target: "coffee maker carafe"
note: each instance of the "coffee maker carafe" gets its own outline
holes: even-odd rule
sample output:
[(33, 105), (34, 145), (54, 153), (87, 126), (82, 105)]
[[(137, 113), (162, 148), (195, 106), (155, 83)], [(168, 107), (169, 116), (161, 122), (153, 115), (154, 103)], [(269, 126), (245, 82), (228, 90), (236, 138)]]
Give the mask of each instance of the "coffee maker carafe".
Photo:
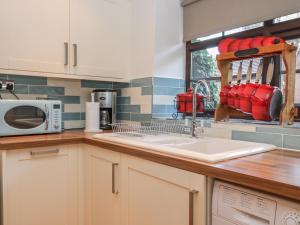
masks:
[(108, 130), (111, 129), (111, 124), (116, 122), (116, 102), (117, 94), (116, 90), (107, 90), (95, 89), (92, 94), (94, 97), (96, 102), (99, 102), (100, 108), (100, 119), (99, 117), (100, 123), (100, 129)]

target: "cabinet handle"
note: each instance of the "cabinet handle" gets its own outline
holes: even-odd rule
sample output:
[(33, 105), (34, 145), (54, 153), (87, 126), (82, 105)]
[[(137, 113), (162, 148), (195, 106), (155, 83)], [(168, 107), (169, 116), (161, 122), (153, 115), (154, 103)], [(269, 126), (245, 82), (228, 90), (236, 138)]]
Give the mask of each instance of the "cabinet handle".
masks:
[(197, 190), (191, 190), (189, 193), (189, 225), (193, 225), (194, 223), (194, 198), (195, 194), (199, 193), (198, 192)]
[(55, 154), (59, 153), (60, 150), (58, 149), (54, 149), (52, 150), (35, 151), (31, 151), (30, 154), (32, 156), (37, 156), (51, 154)]
[(115, 173), (116, 167), (120, 164), (116, 163), (113, 163), (112, 166), (112, 193), (117, 195), (118, 193), (117, 189), (116, 191), (115, 178)]
[(76, 67), (78, 63), (76, 62), (78, 62), (77, 57), (77, 44), (73, 44), (74, 56), (74, 61), (73, 66)]
[(68, 51), (69, 49), (68, 42), (65, 42), (64, 45), (65, 56), (65, 60), (64, 65), (67, 66), (69, 62), (68, 63), (69, 57)]

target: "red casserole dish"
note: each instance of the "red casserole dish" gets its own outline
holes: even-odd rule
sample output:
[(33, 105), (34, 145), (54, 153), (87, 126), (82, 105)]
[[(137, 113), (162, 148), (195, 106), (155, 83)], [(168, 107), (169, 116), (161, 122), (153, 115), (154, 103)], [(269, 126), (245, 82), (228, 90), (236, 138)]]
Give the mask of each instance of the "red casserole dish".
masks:
[(270, 46), (276, 44), (284, 43), (285, 42), (282, 38), (278, 37), (265, 37), (263, 40), (262, 45), (265, 46)]
[[(177, 94), (177, 111), (180, 113), (192, 113), (193, 111), (193, 93), (192, 89), (189, 89), (187, 93), (183, 93)], [(205, 97), (199, 94), (197, 94), (197, 101), (196, 99), (197, 107), (197, 113), (203, 113), (204, 111), (204, 99)]]
[(229, 44), (228, 49), (229, 52), (234, 52), (239, 50), (239, 45), (242, 40), (241, 39), (237, 39), (233, 41)]
[(265, 37), (261, 36), (256, 36), (258, 37), (253, 38), (250, 44), (250, 47), (253, 48), (257, 48), (263, 46), (263, 41)]
[(250, 49), (251, 47), (250, 45), (253, 39), (254, 38), (245, 38), (247, 39), (242, 39), (239, 44), (239, 49), (237, 50), (243, 50)]
[(228, 48), (231, 43), (236, 39), (232, 38), (227, 38), (225, 39), (224, 39), (221, 41), (220, 42), (218, 45), (218, 49), (220, 53), (225, 53), (229, 51)]

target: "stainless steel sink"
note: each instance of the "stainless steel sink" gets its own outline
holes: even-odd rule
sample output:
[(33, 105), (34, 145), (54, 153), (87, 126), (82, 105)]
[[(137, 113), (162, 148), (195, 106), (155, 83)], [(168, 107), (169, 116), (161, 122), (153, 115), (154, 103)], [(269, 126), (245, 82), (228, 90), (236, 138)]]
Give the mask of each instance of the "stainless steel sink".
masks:
[(232, 140), (206, 137), (202, 138), (193, 138), (185, 136), (167, 135), (147, 135), (140, 137), (131, 137), (114, 134), (98, 134), (93, 137), (102, 140), (104, 140), (124, 144), (131, 146), (139, 147), (152, 150), (171, 154), (213, 163), (220, 161), (241, 157), (264, 152), (275, 149), (276, 147), (272, 145)]

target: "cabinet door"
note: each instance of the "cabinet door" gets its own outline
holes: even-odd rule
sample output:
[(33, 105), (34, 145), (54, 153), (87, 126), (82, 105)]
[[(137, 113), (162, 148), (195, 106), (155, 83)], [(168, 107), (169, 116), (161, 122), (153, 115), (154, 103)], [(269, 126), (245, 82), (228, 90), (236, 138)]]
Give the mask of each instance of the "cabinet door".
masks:
[(130, 0), (71, 0), (71, 6), (70, 10), (71, 14), (71, 27), (70, 31), (71, 35), (71, 66), (70, 70), (72, 74), (95, 77), (112, 78), (123, 78), (128, 74), (129, 64), (129, 55), (130, 33), (131, 29), (130, 24)]
[(121, 195), (119, 179), (119, 159), (120, 157), (118, 153), (87, 145), (88, 146), (84, 146), (83, 152), (84, 162), (83, 160), (84, 170), (84, 178), (83, 183), (85, 186), (85, 214), (85, 225), (120, 225), (120, 199), (119, 195)]
[(28, 0), (24, 1), (16, 0), (2, 0), (0, 10), (0, 22), (1, 38), (0, 47), (1, 51), (0, 58), (0, 68), (4, 69), (56, 73), (64, 73), (68, 72), (68, 66), (64, 65), (67, 54), (64, 43), (69, 43), (69, 0)]
[(78, 224), (77, 188), (77, 146), (65, 146), (63, 147), (52, 147), (33, 149), (18, 151), (9, 151), (3, 159), (4, 165), (3, 170), (4, 190), (4, 225), (74, 225)]
[(205, 225), (206, 191), (206, 184), (204, 176), (147, 161), (122, 155), (122, 184), (123, 189), (122, 202), (122, 217), (123, 225), (173, 225)]

